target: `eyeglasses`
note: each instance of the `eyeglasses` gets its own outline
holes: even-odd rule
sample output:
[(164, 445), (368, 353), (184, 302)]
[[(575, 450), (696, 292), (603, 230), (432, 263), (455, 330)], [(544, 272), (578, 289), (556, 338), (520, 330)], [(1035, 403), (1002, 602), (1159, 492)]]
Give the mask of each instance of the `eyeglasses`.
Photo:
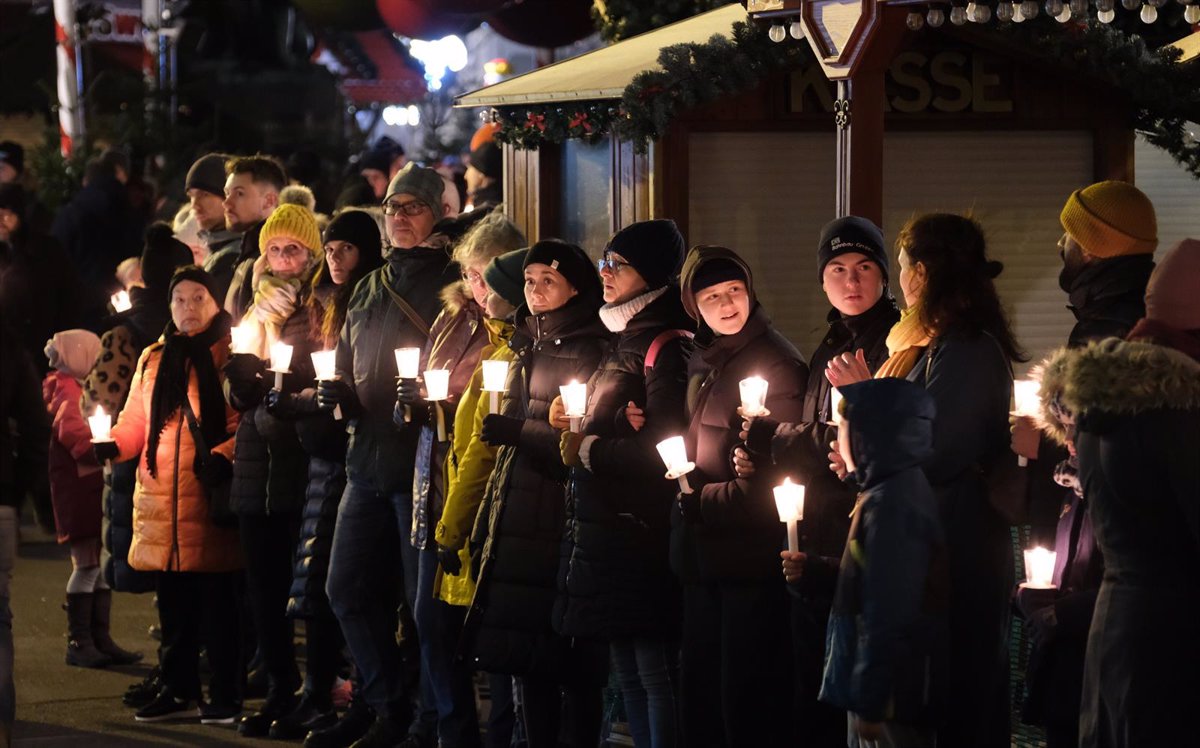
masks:
[(627, 267), (631, 267), (631, 264), (623, 261), (612, 259), (611, 256), (607, 256), (597, 261), (598, 271), (602, 273), (608, 271), (614, 274), (618, 273), (623, 269)]
[(414, 217), (419, 215), (430, 207), (424, 203), (419, 201), (412, 201), (401, 203), (394, 201), (388, 201), (383, 204), (383, 213), (388, 216), (393, 216), (402, 212), (407, 216)]
[(469, 271), (461, 273), (461, 280), (471, 285), (477, 285), (482, 284), (484, 280), (481, 274), (475, 271)]

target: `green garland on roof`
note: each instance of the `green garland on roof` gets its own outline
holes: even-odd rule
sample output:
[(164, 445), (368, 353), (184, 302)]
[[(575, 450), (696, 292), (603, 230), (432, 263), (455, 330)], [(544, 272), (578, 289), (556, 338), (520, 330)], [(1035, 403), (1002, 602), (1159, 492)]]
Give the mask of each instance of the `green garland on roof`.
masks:
[(611, 43), (625, 39), (731, 3), (735, 0), (595, 0), (591, 11), (593, 20), (602, 38)]

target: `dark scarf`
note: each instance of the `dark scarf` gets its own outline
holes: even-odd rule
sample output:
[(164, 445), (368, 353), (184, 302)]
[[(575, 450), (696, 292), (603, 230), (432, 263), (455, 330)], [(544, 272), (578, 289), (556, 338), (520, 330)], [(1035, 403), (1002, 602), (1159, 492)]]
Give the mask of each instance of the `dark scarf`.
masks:
[(1078, 319), (1104, 318), (1112, 307), (1123, 302), (1136, 305), (1142, 303), (1147, 283), (1154, 266), (1153, 255), (1142, 254), (1096, 260), (1077, 269), (1067, 277), (1060, 276), (1060, 284), (1069, 295), (1070, 307)]
[(207, 329), (194, 336), (179, 334), (173, 322), (168, 324), (164, 333), (165, 342), (151, 399), (149, 436), (146, 455), (149, 473), (157, 478), (156, 455), (160, 437), (169, 420), (182, 406), (187, 396), (189, 371), (194, 368), (197, 374), (200, 405), (198, 417), (202, 433), (210, 449), (227, 439), (225, 401), (219, 376), (212, 357), (211, 346), (230, 333), (231, 316), (222, 310), (212, 321)]

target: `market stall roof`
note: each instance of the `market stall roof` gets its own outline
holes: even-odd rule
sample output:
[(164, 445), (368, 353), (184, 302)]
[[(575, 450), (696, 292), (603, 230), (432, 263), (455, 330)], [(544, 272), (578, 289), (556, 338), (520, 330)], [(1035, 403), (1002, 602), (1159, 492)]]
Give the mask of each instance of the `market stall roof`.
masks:
[(746, 9), (738, 2), (722, 7), (593, 51), (460, 96), (454, 103), (460, 107), (495, 106), (619, 98), (636, 75), (642, 71), (659, 69), (658, 58), (661, 49), (675, 44), (706, 41), (715, 34), (732, 38), (732, 24), (747, 19)]
[(1200, 58), (1200, 30), (1181, 39), (1170, 46), (1181, 50), (1182, 55), (1178, 63), (1183, 63)]
[(388, 33), (376, 31), (353, 34), (364, 53), (376, 67), (377, 75), (374, 79), (347, 77), (342, 82), (342, 87), (349, 101), (361, 106), (376, 102), (391, 104), (405, 104), (420, 101), (426, 93), (426, 86), (422, 74), (408, 65), (403, 56), (396, 48)]

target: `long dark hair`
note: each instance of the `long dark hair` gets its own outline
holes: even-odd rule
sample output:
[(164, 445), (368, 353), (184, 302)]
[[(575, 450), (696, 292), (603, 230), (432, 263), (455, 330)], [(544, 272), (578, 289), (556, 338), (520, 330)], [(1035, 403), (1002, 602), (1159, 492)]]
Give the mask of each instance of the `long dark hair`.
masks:
[(927, 329), (941, 333), (955, 327), (992, 334), (1011, 361), (1027, 361), (1028, 357), (1017, 342), (992, 280), (1003, 271), (1003, 263), (987, 258), (986, 241), (982, 227), (973, 217), (944, 213), (930, 213), (912, 219), (901, 229), (896, 242), (897, 251), (907, 252), (911, 263), (922, 262), (927, 272), (919, 310), (920, 321)]
[[(374, 237), (369, 237), (354, 243), (359, 252), (359, 261), (347, 281), (340, 286), (335, 286), (329, 274), (327, 264), (323, 258), (311, 281), (309, 296), (306, 303), (309, 323), (309, 338), (328, 347), (336, 347), (350, 297), (357, 283), (370, 272), (383, 264), (381, 241), (369, 241)], [(361, 212), (375, 220), (375, 215), (370, 211), (359, 209), (347, 209), (338, 214), (335, 219), (349, 212)], [(325, 241), (330, 241), (328, 228)]]

